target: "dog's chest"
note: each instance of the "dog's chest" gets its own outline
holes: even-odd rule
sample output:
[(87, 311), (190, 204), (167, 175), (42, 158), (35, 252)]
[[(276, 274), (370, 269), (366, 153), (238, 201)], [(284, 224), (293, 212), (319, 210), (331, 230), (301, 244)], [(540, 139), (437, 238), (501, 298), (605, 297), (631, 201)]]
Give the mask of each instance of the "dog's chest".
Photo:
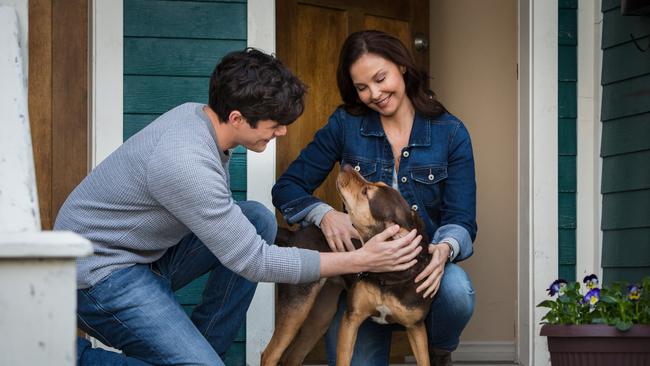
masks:
[(387, 306), (383, 304), (379, 304), (381, 305), (377, 305), (375, 309), (379, 314), (378, 316), (371, 316), (371, 319), (375, 322), (381, 324), (389, 324), (388, 319), (387, 321), (387, 316), (392, 315), (392, 313), (391, 309)]
[(408, 326), (416, 323), (422, 320), (426, 315), (426, 309), (428, 309), (428, 302), (424, 299), (416, 305), (406, 305), (402, 300), (391, 293), (384, 291), (379, 287), (374, 284), (362, 281), (355, 284), (351, 291), (352, 297), (352, 304), (348, 304), (366, 314), (375, 322), (381, 324), (399, 323)]

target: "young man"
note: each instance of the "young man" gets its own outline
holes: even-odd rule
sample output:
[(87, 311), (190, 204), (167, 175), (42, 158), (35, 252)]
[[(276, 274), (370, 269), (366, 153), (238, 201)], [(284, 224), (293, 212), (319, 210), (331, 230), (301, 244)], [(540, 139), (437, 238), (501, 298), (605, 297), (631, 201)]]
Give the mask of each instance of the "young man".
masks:
[[(228, 163), (231, 149), (239, 145), (258, 152), (263, 151), (271, 139), (286, 134), (286, 126), (296, 120), (303, 111), (305, 85), (276, 59), (259, 51), (249, 49), (225, 55), (211, 76), (208, 105), (186, 103), (165, 113), (127, 141), (95, 169), (70, 195), (59, 212), (54, 229), (75, 231), (93, 242), (94, 256), (78, 260), (78, 327), (107, 345), (122, 350), (121, 354), (90, 348), (87, 341), (78, 338), (78, 364), (100, 364), (223, 365), (221, 358), (242, 323), (258, 282), (307, 282), (342, 273), (403, 270), (413, 265), (419, 240), (414, 234), (391, 241), (397, 226), (378, 235), (356, 252), (324, 253), (272, 245), (277, 228), (273, 214), (256, 201), (234, 202), (229, 187)], [(201, 302), (189, 318), (174, 297), (173, 291), (210, 271)]]

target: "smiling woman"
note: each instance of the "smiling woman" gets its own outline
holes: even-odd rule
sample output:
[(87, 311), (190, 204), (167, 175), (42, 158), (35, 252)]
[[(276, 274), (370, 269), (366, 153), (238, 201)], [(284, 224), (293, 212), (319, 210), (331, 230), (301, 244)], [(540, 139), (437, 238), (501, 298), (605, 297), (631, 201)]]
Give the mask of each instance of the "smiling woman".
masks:
[[(329, 120), (279, 179), (272, 192), (275, 205), (290, 223), (306, 222), (320, 227), (332, 251), (344, 251), (352, 246), (352, 239), (360, 237), (347, 213), (340, 212), (313, 196), (313, 192), (325, 179), (335, 164), (349, 164), (370, 182), (381, 182), (398, 190), (407, 202), (411, 210), (419, 215), (431, 240), (428, 248), (431, 260), (415, 279), (418, 284), (415, 292), (425, 297), (434, 297), (430, 315), (427, 319), (429, 356), (435, 365), (451, 365), (451, 353), (458, 345), (460, 335), (473, 313), (474, 292), (467, 274), (453, 262), (468, 258), (473, 252), (473, 241), (476, 236), (474, 163), (470, 137), (462, 122), (448, 112), (426, 87), (425, 74), (417, 69), (407, 49), (397, 38), (381, 31), (362, 31), (351, 34), (342, 45), (337, 72), (337, 81), (343, 105), (332, 114)], [(392, 328), (367, 321), (360, 327), (352, 361), (353, 365), (384, 364), (388, 362)], [(336, 334), (347, 305), (344, 295), (326, 336), (329, 358), (332, 364), (336, 356)], [(432, 332), (434, 322), (437, 330)]]

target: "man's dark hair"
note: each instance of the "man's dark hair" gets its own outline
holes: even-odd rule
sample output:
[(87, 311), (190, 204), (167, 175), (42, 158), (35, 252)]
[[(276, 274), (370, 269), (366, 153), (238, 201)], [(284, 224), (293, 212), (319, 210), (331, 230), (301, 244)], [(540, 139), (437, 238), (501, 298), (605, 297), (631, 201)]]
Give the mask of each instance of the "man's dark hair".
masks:
[(252, 128), (256, 128), (258, 121), (270, 119), (284, 125), (288, 125), (294, 122), (303, 112), (306, 87), (297, 77), (276, 58), (255, 49), (249, 48), (244, 50), (232, 52), (223, 57), (214, 70), (211, 77), (209, 91), (209, 106), (218, 116), (221, 123), (226, 123), (232, 110), (239, 110)]

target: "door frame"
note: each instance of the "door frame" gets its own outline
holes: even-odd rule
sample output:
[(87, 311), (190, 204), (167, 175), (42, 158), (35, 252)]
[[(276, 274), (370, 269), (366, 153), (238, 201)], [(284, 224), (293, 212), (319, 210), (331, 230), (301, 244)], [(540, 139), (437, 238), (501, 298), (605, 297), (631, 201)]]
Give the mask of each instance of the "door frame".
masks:
[[(557, 32), (558, 20), (557, 1), (539, 2), (532, 0), (518, 0), (519, 25), (518, 30), (519, 83), (518, 90), (518, 204), (518, 273), (516, 333), (517, 361), (523, 365), (547, 365), (546, 340), (538, 335), (542, 311), (533, 306), (544, 299), (546, 286), (554, 280), (557, 273), (557, 232), (553, 228), (557, 228), (557, 122), (557, 81), (547, 75), (557, 75)], [(121, 4), (103, 7), (101, 1), (93, 0), (92, 91), (92, 160), (94, 166), (122, 142), (122, 28), (123, 10)], [(264, 346), (272, 333), (274, 321), (274, 284), (260, 284), (247, 317), (247, 364), (257, 365)], [(257, 177), (247, 181), (248, 198), (259, 201), (271, 209), (270, 189), (275, 181), (275, 141), (262, 153), (247, 152), (247, 175)], [(248, 45), (271, 53), (275, 52), (275, 1), (248, 0)], [(594, 267), (593, 249), (587, 249), (593, 254), (590, 266)], [(599, 132), (592, 129), (592, 137)], [(592, 157), (591, 164), (598, 160)], [(595, 112), (598, 106), (591, 106)]]

